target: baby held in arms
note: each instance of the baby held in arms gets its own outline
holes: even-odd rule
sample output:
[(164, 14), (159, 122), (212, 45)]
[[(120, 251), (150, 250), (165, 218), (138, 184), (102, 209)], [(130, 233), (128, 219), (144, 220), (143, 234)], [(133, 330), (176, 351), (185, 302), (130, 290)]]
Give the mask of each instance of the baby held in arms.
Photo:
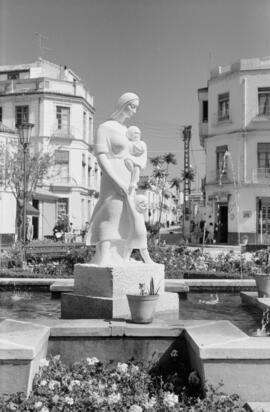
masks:
[(137, 187), (139, 181), (141, 169), (145, 166), (147, 159), (147, 148), (145, 143), (141, 139), (141, 131), (138, 127), (134, 126), (130, 126), (127, 130), (127, 136), (130, 142), (129, 152), (129, 156), (125, 160), (125, 164), (127, 168), (131, 173), (131, 179), (129, 189), (129, 194), (133, 194), (133, 193)]

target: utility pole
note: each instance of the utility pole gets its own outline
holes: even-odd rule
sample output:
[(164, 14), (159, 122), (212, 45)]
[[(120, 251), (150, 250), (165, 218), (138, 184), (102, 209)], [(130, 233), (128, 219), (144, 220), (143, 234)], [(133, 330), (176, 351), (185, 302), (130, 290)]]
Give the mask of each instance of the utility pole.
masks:
[(183, 192), (184, 197), (183, 202), (183, 231), (184, 237), (190, 238), (190, 212), (191, 214), (190, 205), (191, 182), (190, 177), (190, 150), (191, 128), (192, 126), (184, 126), (183, 132), (184, 150), (184, 188)]

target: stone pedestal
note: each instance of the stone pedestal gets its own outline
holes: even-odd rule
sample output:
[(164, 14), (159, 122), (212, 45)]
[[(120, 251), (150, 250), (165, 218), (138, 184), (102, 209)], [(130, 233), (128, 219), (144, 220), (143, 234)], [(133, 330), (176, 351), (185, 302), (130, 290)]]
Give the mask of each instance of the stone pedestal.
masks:
[(126, 318), (130, 317), (130, 313), (126, 294), (139, 294), (139, 283), (145, 283), (148, 288), (152, 276), (154, 280), (155, 288), (159, 288), (158, 294), (160, 295), (157, 307), (157, 312), (162, 312), (172, 310), (178, 311), (178, 294), (164, 291), (164, 265), (156, 264), (130, 263), (125, 266), (113, 267), (99, 267), (89, 264), (79, 264), (75, 265), (74, 276), (74, 293), (62, 293), (61, 298), (61, 317), (67, 319), (109, 319)]

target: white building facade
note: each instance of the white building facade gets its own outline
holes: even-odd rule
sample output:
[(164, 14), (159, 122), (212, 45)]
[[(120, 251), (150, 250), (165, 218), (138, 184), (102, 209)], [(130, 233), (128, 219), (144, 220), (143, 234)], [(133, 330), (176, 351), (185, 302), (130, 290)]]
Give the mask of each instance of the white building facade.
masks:
[(263, 59), (242, 59), (226, 67), (219, 67), (211, 71), (208, 87), (198, 90), (199, 106), (199, 132), (201, 144), (205, 150), (206, 158), (205, 198), (207, 209), (205, 216), (205, 220), (217, 225), (217, 242), (222, 243), (235, 244), (240, 243), (247, 239), (249, 243), (269, 243), (270, 229), (270, 66), (270, 57)]
[[(31, 144), (39, 150), (48, 146), (54, 151), (54, 171), (51, 178), (43, 182), (32, 195), (32, 202), (34, 207), (39, 210), (39, 216), (33, 217), (34, 231), (34, 238), (41, 239), (52, 234), (52, 230), (57, 220), (60, 215), (66, 215), (78, 234), (90, 218), (98, 196), (100, 181), (100, 170), (93, 152), (93, 122), (94, 112), (93, 99), (77, 75), (65, 66), (63, 67), (40, 58), (33, 63), (8, 66), (0, 66), (0, 121), (7, 129), (16, 130), (16, 125), (22, 122), (29, 122), (34, 124), (32, 131)], [(0, 234), (6, 234), (7, 230), (15, 232), (14, 210), (15, 202), (10, 199), (6, 202), (7, 190), (1, 188), (0, 209), (9, 214), (8, 221), (12, 222), (8, 229), (0, 222)]]

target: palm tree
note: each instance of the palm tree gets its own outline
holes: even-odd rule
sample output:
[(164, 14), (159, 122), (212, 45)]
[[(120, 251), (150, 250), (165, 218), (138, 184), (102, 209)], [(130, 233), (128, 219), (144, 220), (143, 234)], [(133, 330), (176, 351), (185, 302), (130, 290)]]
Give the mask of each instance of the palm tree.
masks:
[(176, 187), (175, 188), (178, 196), (180, 190), (182, 179), (175, 177), (171, 180), (171, 188), (172, 188)]
[(170, 166), (170, 164), (175, 165), (177, 164), (176, 155), (170, 152), (166, 154), (163, 156), (163, 160), (165, 164), (166, 162), (166, 169), (168, 175), (169, 164)]
[(152, 187), (149, 181), (147, 180), (143, 180), (145, 181), (139, 181), (138, 185), (138, 189), (143, 190), (148, 190), (152, 188)]
[(164, 156), (158, 156), (150, 158), (150, 161), (154, 168), (160, 168), (164, 162), (163, 157)]
[(182, 179), (184, 180), (186, 179), (190, 181), (191, 182), (193, 182), (195, 178), (195, 171), (191, 166), (188, 171), (184, 171), (183, 169), (182, 174)]

